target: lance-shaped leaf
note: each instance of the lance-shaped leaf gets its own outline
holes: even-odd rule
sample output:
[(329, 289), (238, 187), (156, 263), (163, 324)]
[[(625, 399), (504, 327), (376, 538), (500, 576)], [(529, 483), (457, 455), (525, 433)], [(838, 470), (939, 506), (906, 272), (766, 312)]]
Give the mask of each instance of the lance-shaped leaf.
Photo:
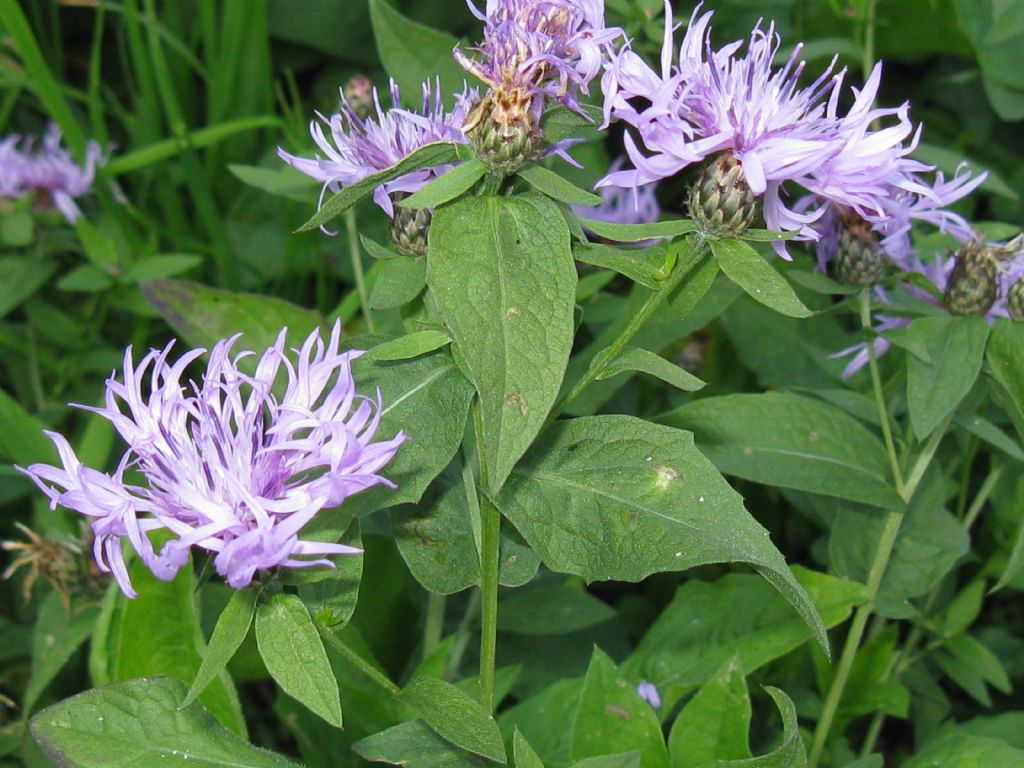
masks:
[(482, 412), (481, 441), (491, 492), (499, 489), (518, 460), (534, 440), (555, 401), (563, 379), (573, 340), (576, 272), (570, 249), (568, 226), (557, 205), (537, 194), (510, 197), (470, 197), (435, 211), (430, 233), (427, 281), (481, 399)]
[(619, 224), (580, 217), (580, 223), (588, 230), (601, 237), (620, 243), (635, 243), (650, 239), (667, 238), (673, 238), (694, 231), (696, 227), (691, 220), (685, 219), (663, 221), (645, 224)]
[(572, 205), (579, 205), (588, 206), (599, 205), (604, 201), (601, 197), (578, 187), (560, 175), (539, 165), (528, 165), (519, 171), (518, 175), (539, 192), (555, 200)]
[(451, 684), (436, 678), (424, 676), (415, 676), (401, 693), (400, 700), (408, 705), (438, 734), (462, 748), (500, 764), (505, 764), (507, 759), (502, 737), (494, 718), (470, 695)]
[(747, 243), (741, 240), (733, 238), (724, 240), (711, 240), (711, 248), (723, 272), (755, 300), (780, 313), (791, 317), (802, 318), (809, 317), (812, 313), (800, 300), (788, 282)]
[(528, 455), (496, 499), (498, 506), (552, 570), (579, 575), (588, 580), (637, 581), (655, 572), (678, 571), (708, 563), (739, 562), (750, 564), (783, 593), (813, 629), (822, 647), (828, 647), (820, 617), (804, 589), (798, 584), (764, 528), (745, 509), (743, 500), (695, 447), (692, 434), (625, 416), (598, 416), (563, 422), (552, 428), (547, 439)]

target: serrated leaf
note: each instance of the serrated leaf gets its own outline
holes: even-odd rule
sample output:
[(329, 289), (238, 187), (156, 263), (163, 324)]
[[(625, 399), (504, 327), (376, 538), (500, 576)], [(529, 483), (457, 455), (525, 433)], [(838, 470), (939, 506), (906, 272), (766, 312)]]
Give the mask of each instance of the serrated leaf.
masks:
[(258, 589), (252, 588), (234, 591), (218, 620), (205, 651), (198, 671), (181, 706), (185, 707), (192, 703), (225, 668), (240, 646), (248, 633), (255, 611)]
[(669, 768), (668, 754), (658, 717), (650, 706), (625, 679), (611, 659), (599, 649), (595, 647), (586, 676), (576, 716), (572, 726), (571, 756), (574, 761), (634, 750), (640, 752), (640, 765), (644, 768)]
[(43, 710), (31, 722), (32, 734), (46, 753), (61, 765), (76, 768), (116, 768), (120, 766), (179, 765), (185, 768), (218, 768), (229, 765), (239, 768), (299, 768), (296, 764), (279, 755), (252, 746), (224, 728), (198, 703), (182, 708), (186, 693), (184, 684), (175, 679), (154, 677), (127, 681), (87, 691)]
[(634, 243), (652, 239), (673, 238), (692, 232), (696, 229), (692, 221), (686, 219), (661, 221), (647, 224), (617, 224), (583, 217), (579, 217), (580, 223), (588, 230), (598, 236), (619, 243)]
[(478, 159), (474, 158), (451, 169), (441, 176), (433, 180), (409, 197), (404, 199), (398, 203), (399, 207), (414, 209), (434, 208), (449, 202), (469, 191), (487, 172), (487, 166)]
[(426, 283), (426, 260), (401, 256), (381, 262), (378, 275), (370, 292), (368, 300), (371, 308), (379, 310), (390, 309), (402, 306), (414, 300), (424, 290)]
[(597, 379), (603, 380), (627, 371), (645, 373), (664, 382), (682, 391), (691, 392), (699, 391), (706, 386), (705, 382), (657, 354), (643, 349), (629, 348), (613, 361)]
[(372, 193), (380, 185), (416, 170), (448, 164), (470, 157), (470, 151), (467, 146), (448, 142), (436, 142), (423, 146), (390, 168), (362, 179), (342, 189), (325, 202), (317, 212), (296, 231), (303, 232), (314, 230), (326, 224)]
[(338, 685), (321, 639), (304, 604), (297, 596), (280, 592), (271, 596), (257, 607), (255, 625), (258, 648), (267, 670), (281, 689), (332, 725), (342, 727), (342, 713)]
[(950, 317), (921, 318), (913, 321), (905, 331), (917, 337), (928, 352), (929, 362), (917, 356), (910, 356), (907, 361), (907, 402), (911, 423), (919, 440), (927, 438), (944, 419), (951, 414), (970, 391), (980, 372), (990, 328), (983, 318)]
[(464, 199), (435, 211), (430, 232), (427, 282), (481, 399), (482, 431), (479, 437), (488, 473), (489, 491), (496, 492), (538, 433), (560, 390), (573, 341), (576, 271), (570, 251), (568, 228), (557, 205), (537, 194), (512, 197), (477, 197)]
[(462, 748), (500, 764), (505, 764), (507, 760), (504, 744), (496, 723), (476, 699), (447, 682), (431, 677), (417, 676), (412, 679), (403, 690), (399, 698), (408, 705), (437, 733)]
[(818, 400), (790, 393), (765, 393), (732, 395), (695, 401), (660, 418), (663, 423), (693, 431), (701, 449), (722, 472), (765, 484), (802, 490), (888, 508), (900, 508), (904, 503), (888, 481), (884, 447), (879, 439), (854, 418), (833, 406)]
[(749, 244), (736, 238), (721, 240), (710, 240), (710, 246), (723, 272), (756, 301), (783, 315), (796, 318), (805, 318), (814, 314), (800, 300), (787, 281)]
[(682, 570), (706, 563), (739, 562), (750, 564), (782, 592), (813, 629), (823, 646), (827, 646), (821, 619), (803, 588), (795, 581), (781, 554), (771, 543), (764, 529), (746, 511), (742, 499), (696, 448), (689, 433), (625, 416), (598, 416), (556, 423), (513, 474), (506, 488), (496, 498), (497, 505), (552, 570), (594, 580), (638, 581), (653, 573)]
[(557, 173), (539, 165), (534, 164), (525, 166), (517, 174), (537, 191), (546, 196), (557, 201), (572, 205), (590, 206), (599, 205), (603, 202), (603, 198), (580, 188)]
[(694, 768), (708, 761), (751, 758), (748, 740), (751, 717), (751, 706), (743, 670), (738, 656), (725, 663), (684, 707), (677, 717), (669, 736), (669, 746), (672, 768)]

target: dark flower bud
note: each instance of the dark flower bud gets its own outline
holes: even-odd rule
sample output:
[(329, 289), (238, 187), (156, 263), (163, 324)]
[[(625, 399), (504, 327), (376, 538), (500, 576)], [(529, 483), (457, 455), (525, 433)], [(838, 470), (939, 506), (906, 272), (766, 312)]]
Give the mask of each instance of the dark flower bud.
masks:
[(1007, 305), (1009, 313), (1012, 319), (1017, 322), (1024, 322), (1024, 279), (1020, 279), (1015, 282), (1008, 291), (1007, 300)]
[(866, 287), (878, 282), (885, 274), (887, 262), (886, 257), (880, 246), (879, 238), (868, 222), (855, 215), (844, 215), (840, 222), (837, 249), (832, 266), (834, 277), (846, 285)]
[(757, 214), (757, 199), (751, 190), (743, 171), (741, 163), (730, 151), (720, 154), (703, 166), (699, 176), (689, 190), (688, 204), (690, 216), (702, 231), (715, 236), (735, 236), (741, 234), (751, 226)]
[(355, 75), (343, 87), (344, 100), (359, 119), (364, 120), (375, 112), (374, 89), (372, 82), (365, 75)]
[(425, 256), (427, 252), (427, 240), (432, 216), (432, 212), (428, 209), (420, 209), (400, 207), (396, 204), (408, 196), (404, 193), (392, 193), (392, 200), (396, 203), (390, 229), (390, 238), (392, 243), (401, 254), (415, 258), (419, 258)]
[(998, 266), (992, 250), (979, 241), (975, 240), (966, 244), (956, 256), (954, 268), (948, 280), (944, 300), (950, 314), (966, 316), (978, 316), (986, 314), (992, 307), (998, 295)]

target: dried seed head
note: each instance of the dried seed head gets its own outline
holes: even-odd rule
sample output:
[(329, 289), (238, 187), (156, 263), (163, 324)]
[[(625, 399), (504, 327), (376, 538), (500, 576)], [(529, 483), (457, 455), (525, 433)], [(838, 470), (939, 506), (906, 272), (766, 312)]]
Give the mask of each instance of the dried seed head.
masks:
[(730, 152), (724, 152), (709, 161), (702, 167), (699, 177), (690, 188), (688, 202), (690, 216), (702, 231), (715, 236), (735, 236), (741, 234), (751, 226), (757, 214), (758, 202), (744, 175), (741, 162)]

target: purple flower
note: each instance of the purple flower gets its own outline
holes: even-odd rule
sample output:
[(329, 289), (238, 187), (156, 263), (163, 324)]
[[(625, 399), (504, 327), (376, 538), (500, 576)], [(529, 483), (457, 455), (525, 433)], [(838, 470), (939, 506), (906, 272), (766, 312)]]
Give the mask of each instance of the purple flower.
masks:
[(637, 692), (641, 698), (648, 702), (654, 708), (660, 708), (662, 701), (659, 693), (655, 685), (646, 680), (642, 680), (637, 687)]
[[(795, 182), (827, 199), (851, 208), (879, 213), (880, 180), (906, 165), (904, 139), (913, 132), (904, 107), (894, 110), (871, 109), (881, 76), (877, 67), (846, 118), (838, 114), (838, 99), (844, 72), (833, 75), (831, 65), (807, 88), (797, 86), (805, 66), (798, 58), (802, 47), (797, 46), (781, 69), (772, 66), (781, 42), (773, 27), (754, 29), (741, 57), (742, 42), (733, 42), (714, 52), (710, 42), (711, 12), (692, 16), (675, 64), (671, 5), (666, 1), (666, 29), (659, 73), (626, 47), (608, 63), (603, 81), (606, 121), (617, 117), (636, 131), (626, 137), (626, 150), (635, 168), (607, 175), (599, 184), (631, 188), (663, 179), (721, 153), (729, 153), (740, 162), (751, 192), (762, 199), (765, 222), (772, 230), (798, 232), (798, 239), (815, 240), (818, 235), (811, 225), (825, 213), (824, 206), (801, 210), (787, 206), (782, 198), (784, 182)], [(899, 119), (896, 125), (873, 133), (868, 127), (874, 120), (893, 115)], [(783, 242), (775, 249), (786, 256)]]
[[(403, 432), (388, 440), (373, 442), (380, 418), (380, 392), (373, 398), (357, 395), (350, 365), (362, 352), (339, 352), (341, 325), (337, 322), (326, 345), (317, 330), (308, 336), (293, 363), (285, 352), (285, 330), (260, 358), (252, 375), (243, 372), (239, 364), (254, 353), (233, 351), (240, 334), (214, 345), (200, 383), (182, 384), (186, 368), (207, 350), (191, 350), (172, 363), (169, 358), (173, 343), (161, 350), (151, 350), (135, 367), (129, 347), (125, 354), (123, 380), (108, 379), (105, 408), (82, 407), (110, 420), (129, 447), (111, 475), (83, 466), (63, 435), (47, 433), (57, 448), (63, 467), (35, 464), (24, 470), (50, 499), (52, 507), (63, 506), (90, 517), (95, 537), (95, 557), (102, 571), (113, 573), (124, 593), (134, 597), (122, 551), (124, 538), (159, 579), (170, 580), (187, 561), (192, 546), (214, 553), (214, 567), (234, 589), (248, 586), (257, 570), (332, 565), (324, 556), (359, 551), (345, 545), (299, 539), (301, 531), (321, 509), (338, 506), (351, 496), (379, 484), (395, 487), (379, 473), (407, 438)], [(157, 553), (146, 534), (162, 528), (174, 536)], [(127, 472), (140, 473), (148, 484), (135, 486)]]
[(51, 200), (70, 224), (82, 214), (74, 200), (88, 193), (91, 189), (97, 165), (101, 162), (101, 149), (97, 142), (88, 142), (84, 165), (78, 165), (67, 150), (61, 146), (61, 132), (58, 125), (51, 123), (43, 139), (41, 148), (34, 149), (34, 138), (25, 139), (23, 149), (18, 148), (20, 136), (11, 136), (0, 143), (0, 197), (20, 198), (33, 193), (40, 196), (40, 201)]
[[(462, 128), (477, 94), (468, 89), (456, 97), (456, 104), (452, 112), (445, 111), (439, 85), (432, 89), (429, 82), (424, 84), (421, 111), (401, 109), (399, 88), (392, 80), (390, 91), (392, 107), (386, 110), (381, 106), (377, 90), (373, 90), (374, 114), (362, 119), (342, 92), (340, 112), (328, 117), (316, 113), (331, 132), (326, 136), (322, 125), (315, 120), (309, 125), (312, 137), (323, 154), (312, 159), (294, 156), (279, 147), (278, 154), (286, 162), (305, 174), (323, 183), (321, 198), (328, 189), (333, 192), (393, 166), (426, 144), (443, 141), (461, 143), (468, 142)], [(396, 193), (411, 194), (450, 169), (450, 164), (413, 171), (378, 187), (374, 193), (374, 201), (391, 217), (395, 216), (392, 195)]]
[(601, 71), (605, 48), (624, 33), (617, 27), (605, 27), (604, 0), (487, 0), (485, 13), (481, 13), (470, 0), (466, 0), (474, 15), (484, 23), (484, 42), (475, 49), (481, 57), (471, 58), (457, 48), (454, 52), (455, 58), (464, 69), (498, 92), (526, 94), (535, 118), (539, 118), (547, 98), (555, 100), (574, 110), (581, 111), (577, 99), (579, 91), (586, 93), (589, 84)]

